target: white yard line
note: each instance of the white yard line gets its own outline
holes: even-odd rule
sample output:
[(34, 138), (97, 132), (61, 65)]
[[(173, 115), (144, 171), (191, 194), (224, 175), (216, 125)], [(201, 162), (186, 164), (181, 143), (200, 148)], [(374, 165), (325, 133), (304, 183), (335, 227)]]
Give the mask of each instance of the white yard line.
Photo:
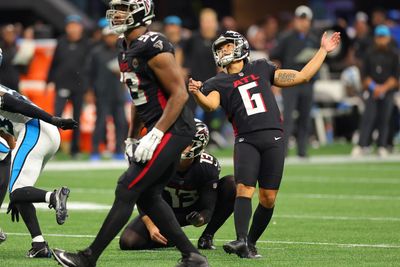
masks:
[[(269, 244), (277, 244), (300, 245), (305, 245), (328, 246), (333, 246), (350, 248), (353, 247), (380, 248), (400, 248), (400, 244), (362, 244), (346, 243), (324, 242), (298, 241), (293, 241), (271, 240), (260, 240), (256, 243)], [(51, 234), (45, 233), (44, 236), (58, 237), (75, 238), (95, 238), (95, 235), (80, 235), (58, 234)], [(7, 233), (7, 235), (12, 236), (31, 236), (27, 233)], [(224, 239), (214, 239), (214, 241), (219, 242), (227, 242), (232, 240)], [(197, 241), (197, 239), (190, 238), (191, 241)], [(115, 239), (119, 239), (118, 235)]]
[[(373, 217), (363, 216), (357, 217), (357, 216), (323, 215), (310, 215), (304, 214), (300, 215), (296, 214), (275, 214), (273, 218), (295, 219), (310, 220), (328, 220), (351, 221), (367, 221), (390, 222), (400, 222), (400, 217)], [(96, 203), (82, 202), (68, 202), (68, 209), (72, 211), (102, 211), (106, 212), (111, 209), (111, 205), (105, 205)], [(42, 203), (38, 203), (34, 205), (37, 209), (46, 210), (44, 211), (55, 212), (48, 208), (47, 204)], [(3, 203), (4, 207), (8, 207), (8, 203)], [(5, 214), (5, 209), (2, 209), (1, 212)]]
[(395, 196), (373, 195), (348, 195), (326, 194), (311, 194), (289, 193), (280, 193), (280, 197), (283, 198), (290, 198), (311, 199), (320, 199), (341, 200), (356, 200), (377, 201), (388, 201), (386, 200), (395, 201), (400, 201), (400, 196)]
[[(296, 165), (319, 164), (347, 164), (364, 163), (368, 163), (375, 162), (373, 163), (392, 162), (400, 162), (400, 155), (392, 155), (385, 158), (380, 158), (376, 156), (367, 156), (356, 159), (352, 158), (349, 156), (343, 155), (345, 156), (317, 156), (311, 157), (307, 160), (299, 159), (294, 157), (290, 157), (285, 161), (287, 165)], [(46, 165), (45, 170), (50, 171), (68, 171), (91, 170), (103, 170), (122, 169), (126, 169), (128, 165), (126, 161), (114, 161), (101, 161), (97, 162), (83, 161), (54, 161), (50, 162)], [(222, 166), (233, 166), (233, 160), (229, 156), (224, 158), (220, 158), (218, 159)]]

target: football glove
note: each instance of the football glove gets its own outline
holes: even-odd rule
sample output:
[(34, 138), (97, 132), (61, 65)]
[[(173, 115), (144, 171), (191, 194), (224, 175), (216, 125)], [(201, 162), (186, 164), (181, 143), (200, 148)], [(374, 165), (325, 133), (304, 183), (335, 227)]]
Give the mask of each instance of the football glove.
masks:
[(204, 218), (200, 213), (196, 211), (193, 211), (186, 216), (186, 221), (192, 225), (199, 227), (203, 225), (204, 223)]
[(125, 141), (125, 159), (127, 159), (130, 165), (131, 164), (132, 164), (134, 158), (134, 152), (137, 147), (138, 143), (139, 145), (139, 140), (138, 140), (134, 138), (127, 138)]
[(7, 213), (8, 215), (11, 211), (11, 218), (12, 222), (19, 222), (19, 212), (16, 206), (11, 202), (10, 202), (8, 207), (7, 209)]
[(161, 140), (164, 135), (164, 133), (156, 128), (155, 127), (143, 137), (140, 140), (140, 142), (136, 149), (134, 153), (135, 160), (138, 162), (142, 162), (143, 163), (151, 159), (153, 155), (153, 154)]
[(51, 120), (51, 124), (55, 125), (55, 126), (64, 130), (74, 129), (78, 127), (78, 122), (74, 121), (76, 120), (70, 119), (71, 118), (66, 119), (59, 117), (57, 117), (53, 116)]

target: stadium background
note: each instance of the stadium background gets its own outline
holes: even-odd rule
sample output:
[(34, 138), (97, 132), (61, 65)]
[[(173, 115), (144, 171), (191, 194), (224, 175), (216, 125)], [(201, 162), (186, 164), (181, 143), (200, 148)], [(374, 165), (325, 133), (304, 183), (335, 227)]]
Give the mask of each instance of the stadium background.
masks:
[[(234, 238), (232, 217), (216, 236), (218, 251), (205, 253), (213, 266), (397, 266), (400, 261), (400, 236), (399, 217), (400, 168), (398, 163), (400, 158), (396, 153), (385, 159), (369, 156), (358, 159), (348, 157), (352, 147), (351, 139), (339, 134), (330, 112), (336, 109), (335, 96), (331, 96), (335, 101), (321, 101), (319, 110), (322, 115), (322, 135), (318, 132), (316, 119), (311, 141), (310, 159), (306, 161), (292, 157), (288, 158), (277, 210), (271, 226), (261, 239), (260, 249), (265, 258), (251, 262), (227, 255), (220, 249), (224, 241)], [(62, 228), (55, 226), (53, 213), (39, 207), (39, 218), (43, 223), (43, 231), (51, 246), (73, 250), (85, 247), (97, 232), (111, 203), (116, 180), (126, 165), (123, 161), (88, 162), (92, 131), (94, 126), (95, 112), (93, 103), (87, 103), (81, 117), (82, 147), (83, 156), (72, 163), (66, 153), (60, 152), (48, 166), (37, 186), (50, 190), (64, 184), (71, 188), (71, 211), (69, 220)], [(47, 25), (52, 38), (38, 39), (34, 57), (26, 74), (21, 76), (20, 89), (38, 105), (52, 113), (54, 92), (44, 93), (45, 81), (56, 38), (62, 34), (65, 19), (68, 15), (77, 14), (83, 17), (88, 33), (95, 30), (98, 20), (103, 16), (107, 6), (101, 1), (88, 1), (15, 0), (0, 2), (0, 25), (19, 23), (26, 27), (40, 21)], [(198, 14), (203, 7), (212, 7), (218, 14), (220, 19), (227, 15), (236, 19), (239, 31), (245, 32), (249, 26), (263, 19), (267, 14), (282, 15), (292, 12), (299, 4), (307, 4), (312, 8), (315, 17), (314, 26), (318, 29), (332, 26), (338, 17), (346, 17), (351, 25), (357, 11), (363, 11), (370, 15), (375, 8), (400, 9), (397, 0), (377, 1), (264, 1), (251, 0), (213, 1), (159, 0), (155, 2), (157, 20), (161, 21), (168, 15), (177, 15), (182, 18), (184, 26), (193, 31), (198, 27)], [(24, 259), (24, 255), (29, 246), (29, 237), (22, 223), (14, 224), (3, 212), (8, 203), (4, 203), (0, 215), (1, 226), (9, 235), (9, 240), (0, 247), (0, 266), (56, 266), (53, 261)], [(173, 250), (137, 253), (119, 251), (115, 240), (99, 262), (98, 266), (173, 266), (178, 253)], [(231, 157), (233, 148), (229, 144), (212, 152), (221, 159), (224, 174), (233, 172)], [(105, 151), (113, 146), (113, 126), (110, 119), (108, 126), (108, 143), (101, 148)], [(191, 239), (195, 242), (201, 230), (187, 227), (186, 231)], [(71, 137), (69, 133), (62, 132), (66, 151)], [(63, 116), (71, 117), (71, 107), (67, 107)], [(228, 141), (230, 132), (225, 130)]]

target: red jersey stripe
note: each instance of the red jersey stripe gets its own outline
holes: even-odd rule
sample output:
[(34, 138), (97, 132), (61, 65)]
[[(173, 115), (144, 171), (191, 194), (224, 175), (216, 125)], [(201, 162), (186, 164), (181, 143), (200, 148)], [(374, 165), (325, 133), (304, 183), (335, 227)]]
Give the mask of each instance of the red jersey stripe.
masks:
[(151, 160), (147, 162), (147, 163), (143, 169), (133, 181), (129, 184), (128, 189), (130, 189), (144, 177), (157, 158), (160, 153), (164, 148), (172, 136), (172, 134), (170, 133), (166, 133), (168, 134), (165, 134), (161, 141), (161, 142), (156, 149)]

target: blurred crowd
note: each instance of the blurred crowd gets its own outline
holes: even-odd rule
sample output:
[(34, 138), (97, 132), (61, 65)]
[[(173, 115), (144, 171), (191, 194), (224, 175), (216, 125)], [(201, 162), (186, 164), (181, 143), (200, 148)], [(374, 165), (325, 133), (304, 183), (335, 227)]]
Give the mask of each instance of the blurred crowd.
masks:
[[(212, 44), (221, 32), (228, 30), (239, 31), (248, 39), (251, 49), (251, 59), (268, 58), (281, 68), (301, 69), (319, 47), (320, 36), (324, 32), (340, 31), (343, 42), (340, 49), (329, 57), (317, 80), (338, 80), (345, 93), (341, 99), (321, 102), (314, 95), (315, 80), (306, 85), (283, 92), (278, 88), (273, 88), (284, 118), (285, 133), (289, 133), (286, 146), (296, 145), (298, 157), (307, 157), (309, 143), (318, 144), (321, 138), (317, 133), (317, 124), (313, 123), (319, 111), (332, 111), (323, 120), (323, 134), (343, 138), (356, 144), (351, 154), (356, 157), (369, 153), (374, 142), (380, 156), (385, 156), (392, 151), (399, 129), (399, 99), (396, 95), (399, 87), (400, 10), (385, 10), (378, 7), (368, 14), (360, 11), (352, 17), (339, 17), (332, 23), (314, 20), (313, 12), (308, 6), (301, 6), (296, 9), (283, 13), (279, 17), (269, 14), (246, 29), (239, 29), (234, 17), (219, 18), (217, 13), (209, 8), (202, 9), (199, 15), (199, 28), (195, 30), (186, 29), (180, 16), (171, 15), (151, 25), (151, 30), (163, 32), (175, 47), (176, 57), (181, 66), (181, 72), (187, 81), (190, 77), (203, 82), (218, 72), (211, 49)], [(123, 159), (123, 141), (126, 135), (128, 116), (123, 108), (129, 101), (129, 97), (119, 81), (116, 43), (118, 36), (109, 30), (107, 20), (100, 19), (95, 30), (88, 32), (84, 29), (81, 18), (77, 15), (71, 15), (66, 18), (65, 34), (58, 38), (45, 89), (55, 91), (54, 115), (61, 116), (67, 101), (73, 104), (73, 118), (79, 121), (84, 103), (90, 103), (96, 106), (96, 123), (92, 138), (91, 160), (101, 159), (100, 143), (106, 142), (106, 124), (108, 116), (112, 116), (115, 127), (115, 148), (112, 156), (117, 159)], [(24, 29), (20, 24), (3, 25), (1, 29), (0, 42), (4, 57), (0, 72), (0, 83), (18, 91), (20, 75), (27, 71), (35, 49), (35, 39), (46, 38), (51, 34), (41, 22)], [(211, 146), (222, 148), (232, 144), (233, 134), (221, 111), (203, 113), (191, 99), (191, 106), (197, 117), (206, 122), (211, 132)], [(73, 135), (70, 153), (74, 158), (80, 154), (79, 129)], [(79, 5), (90, 5), (92, 1), (74, 1)], [(100, 14), (104, 6), (93, 8)]]

